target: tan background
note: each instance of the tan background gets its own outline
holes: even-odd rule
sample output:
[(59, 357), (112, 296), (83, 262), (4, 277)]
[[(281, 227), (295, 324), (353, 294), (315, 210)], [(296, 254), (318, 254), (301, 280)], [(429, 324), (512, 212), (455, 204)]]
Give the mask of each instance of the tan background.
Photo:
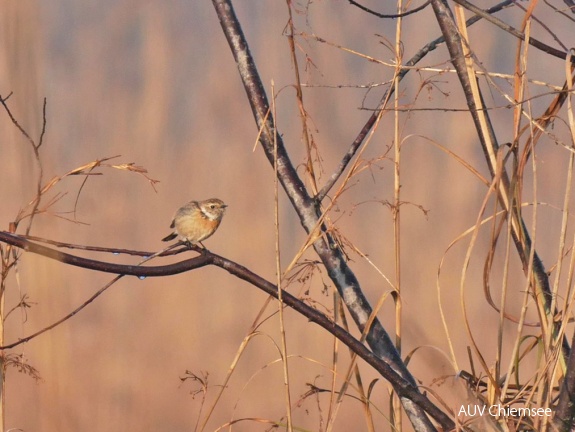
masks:
[[(90, 178), (79, 199), (76, 224), (51, 216), (37, 217), (32, 234), (71, 243), (158, 251), (174, 210), (188, 200), (219, 197), (230, 206), (219, 232), (205, 243), (209, 248), (274, 281), (273, 173), (260, 148), (252, 152), (257, 133), (237, 71), (210, 1), (3, 1), (1, 14), (0, 95), (13, 94), (9, 101), (16, 117), (35, 138), (40, 133), (42, 97), (48, 100), (48, 131), (41, 151), (45, 180), (98, 158), (121, 155), (115, 162), (134, 162), (147, 168), (151, 177), (160, 180), (155, 193), (142, 177), (117, 170), (101, 170), (105, 175)], [(32, 431), (190, 431), (195, 428), (202, 396), (191, 397), (196, 385), (179, 383), (186, 370), (209, 372), (208, 403), (212, 401), (241, 342), (267, 296), (215, 267), (161, 279), (123, 279), (75, 318), (16, 350), (42, 375), (39, 382), (12, 369), (7, 372), (6, 427)], [(402, 114), (402, 200), (415, 204), (402, 206), (402, 248), (403, 354), (423, 345), (448, 351), (438, 312), (436, 282), (438, 265), (449, 243), (475, 222), (486, 188), (468, 171), (429, 142), (435, 140), (467, 160), (483, 174), (488, 172), (467, 112), (422, 111)], [(26, 253), (8, 280), (7, 310), (25, 293), (34, 304), (24, 317), (16, 312), (7, 322), (6, 341), (23, 337), (59, 319), (110, 280), (111, 276), (69, 267)], [(273, 80), (278, 93), (278, 123), (295, 164), (304, 162), (287, 40), (282, 34), (288, 18), (284, 1), (236, 1), (237, 12), (268, 91)], [(394, 282), (392, 213), (380, 202), (393, 199), (393, 164), (386, 158), (358, 176), (332, 213), (342, 233)], [(255, 417), (279, 420), (285, 413), (280, 364), (265, 366), (279, 357), (270, 337), (279, 343), (277, 317), (260, 328), (267, 335), (254, 338), (206, 430), (212, 430), (234, 418)], [(370, 91), (354, 88), (311, 87), (304, 93), (325, 172), (322, 185), (366, 120), (374, 103), (386, 86)], [(372, 18), (343, 2), (323, 1), (297, 5), (297, 28), (390, 63), (394, 55), (381, 43), (394, 38), (395, 22)], [(6, 229), (20, 209), (34, 197), (37, 169), (29, 147), (2, 112), (0, 116), (1, 229)], [(538, 201), (538, 248), (548, 268), (556, 262), (567, 150), (546, 139), (538, 149)], [(288, 348), (294, 405), (310, 382), (329, 389), (330, 371), (310, 359), (329, 365), (333, 341), (320, 329), (286, 310)], [(313, 62), (302, 74), (305, 82), (316, 85), (387, 83), (394, 70), (324, 44), (299, 38), (299, 54), (305, 51)], [(486, 305), (480, 281), (490, 230), (483, 230), (465, 284), (471, 325), (489, 365), (493, 365), (498, 314)], [(401, 103), (423, 108), (466, 107), (453, 74), (412, 73), (402, 84)], [(441, 278), (442, 296), (458, 357), (457, 368), (470, 369), (464, 350), (470, 342), (463, 328), (458, 286), (468, 239), (448, 252)], [(512, 74), (516, 42), (484, 23), (471, 30), (478, 56), (489, 70)], [(430, 9), (404, 22), (403, 40), (406, 60), (439, 32)], [(282, 192), (280, 201), (282, 265), (288, 264), (305, 239), (305, 234)], [(446, 356), (426, 347), (412, 359), (411, 370), (428, 386), (436, 378), (455, 374)], [(351, 252), (352, 267), (373, 304), (390, 287), (363, 258)], [(328, 406), (328, 395), (308, 399), (294, 411), (297, 426), (320, 431)], [(563, 63), (530, 51), (529, 77), (563, 85)], [(359, 402), (349, 400), (342, 406), (334, 431), (366, 430)], [(389, 113), (363, 156), (366, 160), (384, 155), (393, 140), (393, 115)], [(512, 110), (499, 107), (492, 115), (502, 143), (513, 139)], [(71, 211), (83, 178), (71, 178), (56, 190), (67, 194), (53, 210)], [(455, 405), (466, 401), (462, 388), (449, 379), (436, 389)], [(315, 276), (310, 296), (331, 309), (333, 300), (321, 293), (322, 281), (330, 285), (326, 273)], [(518, 298), (525, 285), (514, 257), (510, 292)], [(423, 64), (440, 68), (448, 67), (445, 47), (440, 47)], [(375, 387), (374, 404), (386, 412), (387, 388), (381, 380)], [(388, 300), (379, 317), (393, 334), (393, 309)], [(545, 10), (543, 17), (558, 21), (554, 29), (565, 39), (567, 24)], [(134, 264), (134, 258), (83, 254), (92, 258)], [(268, 426), (244, 421), (233, 430), (263, 430)], [(539, 115), (552, 98), (535, 99), (533, 111)], [(522, 15), (508, 11), (499, 16), (518, 26)], [(500, 267), (493, 275), (494, 299), (499, 299)], [(507, 102), (493, 90), (489, 103), (504, 106)], [(384, 417), (376, 415), (378, 430), (388, 430)], [(422, 80), (433, 77), (436, 85), (420, 88)], [(367, 382), (376, 376), (368, 367), (362, 367)], [(516, 314), (520, 308), (512, 298), (507, 310)], [(562, 140), (566, 128), (560, 124), (554, 132)], [(526, 185), (526, 200), (532, 200), (531, 184)], [(347, 350), (341, 350), (342, 365), (347, 364)], [(303, 285), (295, 284), (289, 289), (298, 294)], [(508, 325), (508, 340), (512, 340), (514, 326)], [(533, 86), (534, 95), (548, 90)], [(427, 218), (417, 206), (429, 210)], [(509, 93), (508, 84), (497, 81)]]

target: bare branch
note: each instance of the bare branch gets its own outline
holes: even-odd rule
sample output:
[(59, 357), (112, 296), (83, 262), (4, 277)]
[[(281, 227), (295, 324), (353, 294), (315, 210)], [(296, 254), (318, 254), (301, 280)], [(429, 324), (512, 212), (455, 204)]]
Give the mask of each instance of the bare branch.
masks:
[[(571, 350), (571, 352), (567, 362), (567, 371), (561, 386), (559, 401), (558, 401), (553, 422), (556, 427), (558, 432), (566, 432), (571, 431), (573, 426), (575, 423), (575, 350)], [(575, 333), (574, 333), (571, 345), (575, 344)]]
[[(525, 35), (521, 32), (497, 18), (490, 13), (474, 5), (466, 0), (453, 0), (457, 3), (479, 16), (490, 22), (503, 30), (524, 41), (525, 41)], [(566, 57), (567, 53), (552, 47), (534, 38), (530, 37), (528, 43), (534, 47), (555, 57), (562, 59)], [(574, 56), (571, 61), (575, 61)]]
[[(385, 102), (393, 95), (394, 89), (393, 85), (385, 93), (382, 98), (378, 107), (362, 128), (336, 168), (316, 197), (317, 201), (321, 202), (327, 195), (341, 176), (364, 141), (367, 135), (376, 122), (380, 111), (385, 109)], [(441, 44), (445, 42), (445, 37), (442, 36), (425, 45), (408, 61), (398, 74), (396, 80), (401, 81), (410, 70), (414, 66), (430, 52), (434, 50)], [(486, 13), (492, 14), (501, 10), (514, 4), (514, 0), (506, 0), (488, 9)], [(483, 15), (477, 15), (466, 20), (466, 25), (470, 26), (479, 21)]]
[[(174, 264), (158, 266), (127, 265), (104, 262), (80, 257), (58, 251), (32, 242), (22, 237), (0, 230), (0, 241), (15, 246), (24, 250), (56, 260), (62, 263), (103, 272), (119, 275), (89, 298), (82, 306), (86, 306), (120, 278), (124, 276), (136, 276), (140, 278), (165, 276), (177, 274), (212, 265), (222, 268), (231, 274), (259, 288), (274, 298), (278, 298), (278, 287), (243, 266), (197, 246), (193, 246), (192, 250), (201, 251), (200, 255)], [(341, 327), (336, 324), (325, 315), (282, 289), (282, 302), (303, 315), (310, 321), (316, 323), (339, 339), (360, 357), (373, 367), (394, 386), (400, 397), (407, 398), (416, 404), (447, 429), (454, 427), (452, 420), (438, 408), (426, 397), (420, 393), (416, 386), (405, 379), (389, 365), (375, 355), (362, 343)], [(38, 332), (19, 341), (2, 347), (0, 349), (8, 349), (27, 341), (42, 333)], [(75, 311), (42, 331), (47, 331), (74, 315)]]
[(431, 0), (427, 0), (424, 4), (411, 10), (402, 13), (394, 14), (382, 14), (378, 12), (372, 10), (360, 4), (353, 0), (347, 0), (350, 4), (368, 13), (380, 18), (389, 19), (393, 19), (405, 17), (409, 16), (422, 10), (430, 4)]
[(12, 113), (6, 102), (10, 95), (5, 98), (0, 95), (0, 103), (4, 108), (12, 122), (20, 132), (28, 141), (32, 148), (39, 171), (36, 186), (36, 196), (33, 202), (30, 218), (26, 231), (27, 235), (31, 230), (33, 221), (42, 198), (43, 167), (39, 152), (40, 146), (42, 145), (45, 134), (47, 121), (46, 116), (46, 99), (44, 99), (43, 108), (43, 120), (41, 134), (38, 142), (34, 141), (28, 133), (18, 122)]
[[(511, 226), (511, 235), (523, 267), (523, 271), (528, 278), (533, 281), (533, 294), (537, 301), (543, 303), (544, 314), (555, 315), (558, 310), (552, 310), (552, 293), (547, 272), (542, 261), (533, 246), (532, 241), (515, 199), (517, 193), (515, 181), (511, 182), (503, 163), (499, 165), (495, 159), (500, 149), (489, 116), (489, 112), (481, 109), (485, 105), (480, 90), (469, 74), (466, 63), (466, 56), (463, 49), (465, 42), (461, 37), (456, 25), (451, 11), (445, 0), (433, 0), (433, 8), (445, 38), (450, 55), (460, 81), (489, 169), (494, 179), (499, 176), (500, 182), (497, 190), (499, 202), (507, 213), (508, 221)], [(570, 348), (565, 335), (561, 339), (564, 359), (568, 359)], [(561, 323), (555, 320), (553, 330), (555, 338), (559, 334)], [(558, 95), (552, 106), (562, 102), (562, 96)], [(550, 116), (544, 116), (547, 122)], [(459, 3), (465, 0), (455, 0)]]
[[(322, 218), (319, 202), (311, 198), (289, 159), (282, 137), (275, 129), (275, 124), (263, 86), (240, 25), (229, 0), (213, 0), (214, 7), (238, 68), (258, 129), (261, 133), (259, 140), (272, 167), (274, 166), (275, 144), (277, 145), (277, 174), (280, 182), (299, 217), (302, 225), (314, 243), (313, 247), (325, 266), (331, 279), (336, 287), (360, 331), (367, 334), (366, 341), (376, 355), (381, 358), (414, 387), (416, 383), (401, 358), (390, 337), (377, 318), (373, 320), (371, 326), (367, 328), (373, 310), (362, 291), (358, 280), (348, 265), (340, 247), (328, 232)], [(434, 431), (435, 428), (422, 410), (408, 398), (401, 398), (404, 408), (416, 431)], [(450, 418), (447, 423), (451, 429), (454, 425)]]

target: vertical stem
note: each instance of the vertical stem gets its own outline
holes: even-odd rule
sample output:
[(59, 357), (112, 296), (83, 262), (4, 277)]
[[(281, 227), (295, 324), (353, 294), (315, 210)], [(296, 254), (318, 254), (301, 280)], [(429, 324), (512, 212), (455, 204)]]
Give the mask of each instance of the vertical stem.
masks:
[[(7, 272), (9, 256), (12, 249), (8, 246), (5, 251), (7, 254), (2, 256), (2, 278), (0, 282), (0, 346), (4, 346), (4, 333), (5, 299), (5, 279)], [(3, 351), (0, 355), (0, 432), (4, 432), (5, 428), (5, 354)]]
[[(395, 343), (399, 354), (401, 355), (402, 339), (402, 316), (401, 287), (401, 254), (400, 231), (400, 208), (401, 204), (400, 195), (400, 171), (401, 141), (399, 123), (400, 119), (399, 104), (399, 97), (400, 93), (399, 89), (400, 81), (397, 76), (401, 70), (402, 58), (401, 35), (402, 18), (398, 17), (396, 25), (395, 59), (396, 65), (394, 84), (394, 192), (393, 218), (394, 226), (395, 276), (395, 284), (397, 292), (397, 300), (395, 303), (395, 312), (396, 338)], [(401, 405), (396, 397), (393, 402), (395, 422), (397, 430), (402, 430), (402, 426)], [(402, 0), (397, 0), (397, 7), (398, 14), (402, 13)]]
[[(283, 312), (284, 308), (282, 296), (282, 276), (280, 254), (279, 219), (279, 184), (277, 172), (278, 168), (277, 161), (277, 139), (274, 138), (274, 204), (275, 202), (274, 211), (275, 236), (277, 285), (278, 293), (278, 305), (279, 321), (281, 337), (281, 350), (286, 404), (287, 426), (288, 432), (292, 432), (291, 398), (290, 394), (289, 375), (287, 345)], [(274, 83), (272, 80), (272, 111), (274, 118), (276, 118), (275, 107), (275, 92)]]

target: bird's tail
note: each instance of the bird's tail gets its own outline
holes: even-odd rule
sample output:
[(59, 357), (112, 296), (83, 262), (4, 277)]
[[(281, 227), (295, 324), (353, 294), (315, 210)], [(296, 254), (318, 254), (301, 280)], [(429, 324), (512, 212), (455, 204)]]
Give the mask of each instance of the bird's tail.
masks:
[(176, 238), (177, 237), (177, 233), (173, 232), (161, 240), (165, 242), (170, 241)]

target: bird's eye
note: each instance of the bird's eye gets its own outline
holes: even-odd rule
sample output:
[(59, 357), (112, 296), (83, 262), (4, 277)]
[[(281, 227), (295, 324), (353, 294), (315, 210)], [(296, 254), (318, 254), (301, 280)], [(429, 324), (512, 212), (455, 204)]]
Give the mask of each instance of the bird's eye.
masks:
[(210, 207), (212, 209), (216, 208), (215, 207), (215, 204), (211, 204)]

